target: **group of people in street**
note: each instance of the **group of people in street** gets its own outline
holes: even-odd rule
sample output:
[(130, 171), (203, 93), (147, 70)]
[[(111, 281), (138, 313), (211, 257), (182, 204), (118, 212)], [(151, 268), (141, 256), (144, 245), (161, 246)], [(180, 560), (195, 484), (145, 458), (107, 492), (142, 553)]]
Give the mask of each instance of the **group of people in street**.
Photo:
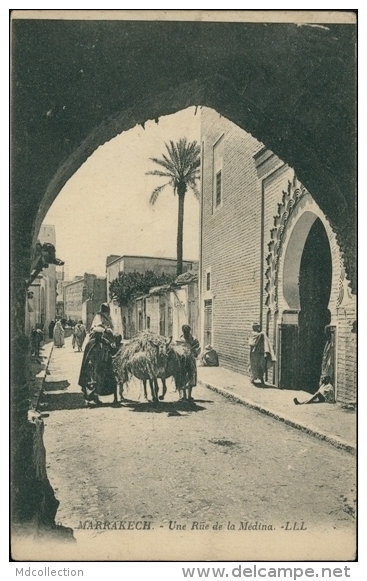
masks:
[[(111, 395), (116, 393), (116, 379), (113, 372), (112, 358), (117, 352), (121, 344), (121, 335), (114, 335), (109, 305), (104, 303), (92, 322), (91, 331), (85, 350), (79, 380), (86, 402), (99, 403), (98, 395)], [(262, 331), (259, 323), (253, 323), (252, 333), (249, 339), (251, 381), (255, 386), (259, 382), (264, 387), (267, 372), (276, 360), (272, 345), (266, 333)], [(326, 329), (327, 340), (324, 350), (319, 388), (312, 397), (303, 402), (299, 402), (297, 398), (293, 398), (296, 405), (323, 402), (335, 403), (335, 395), (331, 377), (331, 352), (330, 329), (328, 325)], [(197, 338), (193, 336), (189, 325), (183, 325), (181, 339), (190, 349), (196, 361), (201, 353), (200, 343)], [(211, 345), (207, 345), (204, 349), (200, 359), (201, 366), (214, 367), (219, 365), (218, 355)], [(86, 336), (86, 329), (80, 320), (74, 329), (73, 343), (80, 351)], [(197, 382), (197, 374), (195, 374), (191, 387), (195, 386)]]
[[(117, 388), (117, 380), (113, 371), (113, 356), (117, 353), (120, 348), (122, 339), (121, 335), (115, 335), (112, 321), (110, 315), (110, 307), (106, 302), (101, 305), (100, 311), (96, 314), (92, 323), (88, 341), (85, 348), (78, 383), (81, 387), (86, 404), (100, 405), (99, 396), (115, 395)], [(193, 336), (189, 325), (182, 326), (182, 334), (181, 338), (186, 345), (190, 348), (192, 354), (195, 359), (200, 355), (201, 350), (199, 340)], [(197, 382), (196, 374), (192, 382), (191, 388), (195, 386)], [(73, 336), (77, 337), (76, 332)], [(213, 351), (211, 347), (209, 352)]]
[[(64, 328), (60, 318), (57, 318), (56, 321), (51, 321), (48, 328), (48, 333), (49, 339), (52, 339), (55, 347), (60, 348), (64, 346)], [(42, 325), (38, 323), (31, 333), (31, 352), (34, 357), (38, 360), (40, 348), (42, 344), (45, 339), (44, 333)]]
[(60, 321), (61, 323), (62, 328), (65, 330), (66, 327), (73, 328), (76, 322), (74, 321), (69, 317), (68, 319), (58, 316), (57, 315), (56, 320), (51, 320), (51, 321), (48, 327), (48, 331), (49, 339), (53, 339), (53, 333), (56, 323), (56, 322)]
[(51, 321), (49, 325), (49, 338), (53, 340), (55, 348), (62, 348), (65, 344), (65, 330), (66, 324), (73, 329), (72, 341), (72, 345), (73, 349), (77, 348), (78, 353), (82, 351), (83, 344), (86, 338), (87, 334), (86, 328), (82, 320), (77, 321), (77, 323), (73, 325), (72, 321), (67, 322), (62, 320), (61, 317), (57, 317), (55, 321)]
[[(108, 303), (103, 303), (93, 320), (84, 352), (79, 379), (79, 383), (87, 403), (99, 404), (99, 396), (116, 394), (117, 382), (113, 371), (112, 358), (120, 348), (122, 339), (121, 335), (115, 335)], [(250, 351), (249, 356), (249, 370), (251, 374), (251, 382), (255, 385), (265, 386), (266, 373), (276, 360), (273, 348), (268, 336), (261, 328), (260, 324), (256, 322), (252, 327), (252, 332), (248, 342)], [(293, 401), (297, 405), (326, 402), (335, 404), (335, 392), (332, 383), (332, 363), (330, 326), (326, 325), (325, 332), (327, 338), (323, 354), (319, 388), (311, 397), (301, 403), (296, 397)], [(181, 339), (190, 349), (196, 361), (200, 356), (200, 365), (207, 367), (219, 367), (219, 359), (217, 353), (210, 344), (205, 347), (202, 354), (200, 344), (197, 338), (193, 336), (189, 325), (183, 325)], [(82, 352), (84, 343), (87, 337), (87, 329), (80, 319), (73, 327), (72, 345), (78, 352)], [(55, 322), (51, 322), (48, 333), (52, 334), (55, 347), (60, 348), (64, 346), (65, 340), (64, 326), (59, 316)], [(38, 353), (42, 334), (37, 330), (32, 336), (34, 345), (33, 352)], [(197, 382), (197, 373), (192, 383), (192, 388)]]

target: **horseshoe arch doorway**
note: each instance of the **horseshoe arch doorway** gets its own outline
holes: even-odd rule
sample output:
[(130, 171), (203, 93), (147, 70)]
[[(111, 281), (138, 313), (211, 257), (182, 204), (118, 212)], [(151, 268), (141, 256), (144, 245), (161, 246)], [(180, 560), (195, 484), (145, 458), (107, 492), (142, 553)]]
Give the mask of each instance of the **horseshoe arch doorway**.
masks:
[(322, 221), (312, 211), (307, 211), (300, 218), (291, 233), (284, 260), (283, 281), (283, 295), (289, 307), (283, 314), (283, 320), (281, 326), (281, 351), (280, 384), (282, 388), (299, 389), (312, 393), (318, 389), (321, 369), (323, 351), (326, 340), (324, 329), (330, 323), (331, 317), (328, 306), (330, 299), (332, 284), (332, 257), (328, 236)]

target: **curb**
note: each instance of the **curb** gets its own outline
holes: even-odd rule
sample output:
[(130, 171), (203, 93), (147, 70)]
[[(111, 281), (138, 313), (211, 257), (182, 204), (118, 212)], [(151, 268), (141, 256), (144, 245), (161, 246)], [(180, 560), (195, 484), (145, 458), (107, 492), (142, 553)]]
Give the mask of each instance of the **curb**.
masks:
[(341, 449), (353, 455), (356, 455), (356, 447), (346, 442), (335, 436), (331, 436), (311, 427), (305, 426), (278, 413), (249, 400), (245, 399), (244, 397), (232, 392), (231, 393), (224, 388), (218, 387), (201, 380), (199, 378), (197, 383), (229, 399), (284, 423), (294, 428), (304, 432), (320, 440), (325, 441), (336, 448)]

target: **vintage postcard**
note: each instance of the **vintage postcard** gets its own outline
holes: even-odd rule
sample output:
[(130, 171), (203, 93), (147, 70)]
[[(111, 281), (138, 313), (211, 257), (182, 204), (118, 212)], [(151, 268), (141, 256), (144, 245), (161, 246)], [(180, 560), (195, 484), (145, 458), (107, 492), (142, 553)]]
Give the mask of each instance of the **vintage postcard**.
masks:
[(16, 561), (326, 561), (346, 563), (357, 559), (356, 497), (357, 342), (356, 201), (356, 11), (58, 10), (14, 11), (11, 16), (12, 340), (11, 433), (11, 557)]

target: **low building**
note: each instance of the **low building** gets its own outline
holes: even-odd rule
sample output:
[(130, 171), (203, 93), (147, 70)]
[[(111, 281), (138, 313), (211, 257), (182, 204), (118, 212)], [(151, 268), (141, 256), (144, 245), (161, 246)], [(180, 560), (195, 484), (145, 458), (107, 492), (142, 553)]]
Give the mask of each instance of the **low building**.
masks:
[[(176, 259), (157, 257), (125, 255), (121, 256), (115, 255), (109, 255), (106, 261), (106, 270), (107, 292), (109, 296), (109, 286), (112, 281), (118, 278), (120, 272), (128, 273), (133, 272), (143, 273), (147, 271), (151, 271), (158, 275), (163, 274), (174, 276), (176, 275), (177, 265)], [(120, 308), (117, 302), (114, 298), (109, 298), (111, 316), (115, 332), (120, 334), (125, 338), (133, 337), (138, 331), (146, 328), (146, 318), (148, 315), (148, 324), (152, 324), (155, 329), (155, 324), (154, 320), (155, 314), (146, 314), (145, 308), (150, 309), (150, 302), (144, 304), (144, 310), (142, 306), (136, 311), (136, 305), (130, 304), (129, 306)], [(197, 261), (183, 261), (183, 273), (191, 270), (197, 265)], [(155, 302), (151, 296), (153, 304)], [(164, 310), (162, 306), (161, 313)]]
[(64, 299), (64, 318), (76, 321), (81, 319), (89, 331), (94, 316), (100, 309), (102, 303), (107, 301), (106, 284), (106, 277), (99, 277), (94, 274), (85, 273), (83, 276), (78, 276), (72, 281), (63, 285)]
[(124, 312), (128, 313), (125, 323), (125, 338), (130, 338), (142, 331), (149, 331), (178, 340), (182, 334), (182, 326), (186, 324), (190, 326), (194, 336), (198, 336), (199, 330), (199, 303), (198, 280), (198, 264), (195, 264), (193, 269), (182, 274), (172, 284), (151, 288), (147, 294), (132, 300)]
[(198, 270), (198, 264), (193, 269), (184, 273), (177, 278), (171, 288), (170, 293), (170, 302), (167, 313), (170, 322), (170, 326), (166, 331), (166, 336), (172, 336), (176, 341), (182, 334), (182, 326), (186, 324), (190, 325), (193, 336), (199, 337), (200, 332), (199, 323), (199, 308), (200, 304), (199, 299)]

